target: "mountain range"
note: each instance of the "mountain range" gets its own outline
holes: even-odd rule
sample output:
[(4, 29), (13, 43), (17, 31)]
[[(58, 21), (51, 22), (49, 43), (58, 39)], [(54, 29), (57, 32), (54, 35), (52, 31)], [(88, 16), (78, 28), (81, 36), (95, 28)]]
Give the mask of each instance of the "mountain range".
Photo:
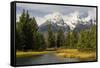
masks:
[(65, 31), (73, 30), (78, 31), (80, 31), (82, 29), (87, 29), (91, 28), (91, 26), (96, 24), (96, 19), (94, 17), (90, 17), (88, 14), (87, 17), (85, 17), (79, 16), (81, 15), (77, 12), (71, 13), (73, 14), (66, 15), (62, 15), (62, 14), (58, 12), (54, 12), (54, 13), (49, 14), (45, 16), (44, 17), (41, 25), (39, 25), (39, 31), (44, 32), (42, 31), (47, 31), (48, 29), (48, 25), (52, 25), (51, 26), (52, 31), (56, 31), (60, 28), (64, 30)]

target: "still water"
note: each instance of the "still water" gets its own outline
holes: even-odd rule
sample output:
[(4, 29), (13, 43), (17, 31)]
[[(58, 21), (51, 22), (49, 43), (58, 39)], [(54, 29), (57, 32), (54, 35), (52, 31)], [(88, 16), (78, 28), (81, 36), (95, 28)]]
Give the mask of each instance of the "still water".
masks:
[(79, 61), (79, 59), (73, 58), (60, 58), (51, 53), (47, 54), (46, 54), (39, 56), (32, 57), (22, 58), (17, 58), (16, 61), (16, 65), (24, 65), (37, 64), (42, 64), (53, 63), (57, 63), (70, 62), (75, 62)]

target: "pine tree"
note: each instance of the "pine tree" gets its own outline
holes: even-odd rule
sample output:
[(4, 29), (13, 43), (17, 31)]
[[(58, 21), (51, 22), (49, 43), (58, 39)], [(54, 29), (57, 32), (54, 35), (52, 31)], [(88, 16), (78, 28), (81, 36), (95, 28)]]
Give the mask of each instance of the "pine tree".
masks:
[(78, 48), (81, 49), (88, 49), (90, 44), (89, 41), (90, 43), (89, 35), (89, 31), (87, 30), (81, 30), (80, 33), (78, 43)]
[(34, 17), (32, 18), (30, 18), (30, 16), (28, 12), (28, 10), (26, 14), (24, 9), (19, 19), (19, 22), (17, 22), (16, 29), (16, 43), (17, 49), (20, 49), (25, 51), (30, 50), (36, 50), (43, 49), (41, 47), (45, 48), (45, 44), (44, 37), (43, 38), (42, 33), (41, 35), (39, 31), (38, 30), (38, 26), (36, 21)]
[(89, 47), (94, 50), (96, 49), (96, 25), (93, 25), (89, 33), (89, 37), (90, 41), (89, 39), (90, 44)]
[(33, 41), (35, 42), (34, 45), (33, 50), (42, 50), (46, 48), (45, 41), (43, 35), (38, 32), (37, 32), (34, 37), (35, 40)]
[(34, 17), (30, 20), (30, 23), (29, 23), (32, 36), (31, 35), (32, 41), (31, 40), (32, 44), (32, 47), (31, 45), (32, 50), (36, 50), (37, 44), (35, 43), (39, 43), (35, 41), (39, 38), (36, 38), (38, 34), (38, 26)]
[(44, 36), (41, 34), (40, 35), (40, 40), (39, 38), (40, 42), (40, 46), (41, 44), (40, 49), (41, 50), (45, 50), (46, 48), (46, 44)]
[(78, 36), (78, 32), (74, 31), (73, 31), (70, 38), (71, 41), (70, 46), (73, 48), (77, 48), (78, 38), (79, 40)]
[(29, 15), (27, 10), (26, 17), (26, 19), (24, 20), (26, 20), (24, 24), (23, 25), (22, 31), (23, 35), (24, 46), (22, 47), (26, 50), (33, 48), (32, 47), (33, 37), (32, 39), (33, 35), (33, 32), (32, 34), (31, 28), (29, 22), (30, 24), (30, 20)]
[(57, 47), (63, 47), (64, 45), (65, 40), (64, 31), (60, 28), (57, 33)]
[(19, 16), (19, 21), (20, 25), (18, 25), (21, 30), (23, 26), (24, 23), (25, 25), (26, 17), (25, 10), (23, 8), (23, 11), (20, 17)]
[(86, 47), (86, 43), (87, 39), (86, 38), (86, 34), (85, 30), (81, 30), (80, 33), (78, 43), (78, 48), (80, 49), (84, 49)]
[(21, 50), (22, 41), (20, 35), (20, 31), (19, 33), (18, 29), (16, 29), (16, 37), (15, 35), (16, 39), (16, 43), (15, 41), (16, 45), (16, 50)]
[(22, 31), (23, 25), (25, 22), (26, 15), (25, 14), (25, 10), (23, 8), (23, 11), (19, 19), (19, 22), (16, 22), (16, 49), (21, 50), (23, 49), (24, 42), (23, 35)]
[(55, 40), (55, 36), (51, 28), (51, 24), (48, 24), (48, 47), (51, 48), (56, 46), (56, 45), (55, 42), (56, 44)]
[(71, 32), (70, 31), (66, 33), (65, 43), (65, 47), (68, 48), (70, 48), (70, 34)]
[(97, 37), (97, 32), (96, 27), (98, 26), (94, 25), (93, 25), (92, 29), (93, 33), (93, 45), (92, 45), (95, 50), (96, 48), (97, 42), (96, 35)]

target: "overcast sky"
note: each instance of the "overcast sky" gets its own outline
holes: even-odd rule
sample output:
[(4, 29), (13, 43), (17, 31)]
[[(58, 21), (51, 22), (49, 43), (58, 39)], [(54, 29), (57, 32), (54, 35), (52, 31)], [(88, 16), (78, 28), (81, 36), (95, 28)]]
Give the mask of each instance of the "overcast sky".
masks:
[(94, 7), (87, 7), (73, 6), (66, 6), (62, 5), (64, 6), (60, 5), (52, 5), (42, 4), (38, 4), (24, 3), (17, 3), (16, 5), (16, 9), (17, 19), (19, 19), (19, 17), (21, 14), (23, 10), (23, 9), (28, 10), (30, 15), (32, 16), (41, 18), (48, 14), (55, 13), (53, 12), (58, 12), (62, 14), (63, 15), (67, 15), (76, 11), (79, 12), (82, 17), (84, 17), (88, 16), (89, 13), (90, 15), (94, 16), (92, 15), (96, 16), (96, 8)]
[(39, 16), (40, 17), (50, 13), (57, 12), (59, 12), (65, 15), (66, 15), (75, 11), (79, 11), (81, 14), (88, 13), (89, 10), (93, 10), (95, 8), (91, 7), (82, 7), (78, 6), (80, 7), (76, 6), (69, 6), (55, 5), (50, 5), (42, 4), (38, 4), (24, 3), (17, 3), (16, 7), (17, 6), (16, 8), (17, 12), (17, 14), (23, 13), (22, 12), (23, 9), (28, 10), (31, 15), (34, 16)]

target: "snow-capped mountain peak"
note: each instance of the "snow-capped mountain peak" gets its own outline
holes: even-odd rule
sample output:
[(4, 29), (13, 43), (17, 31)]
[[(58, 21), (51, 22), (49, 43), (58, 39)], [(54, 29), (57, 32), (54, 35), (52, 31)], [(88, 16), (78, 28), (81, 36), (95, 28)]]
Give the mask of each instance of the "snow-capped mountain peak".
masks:
[[(52, 29), (55, 31), (57, 31), (59, 27), (60, 28), (61, 28), (65, 30), (68, 30), (68, 25), (64, 22), (62, 14), (58, 12), (54, 12), (54, 13), (46, 15), (44, 18), (44, 22), (43, 20), (44, 23), (40, 25), (40, 30), (44, 29), (42, 30), (47, 29), (49, 28), (47, 28), (48, 24), (51, 24)], [(43, 28), (42, 29), (42, 27), (43, 27)]]
[(62, 16), (59, 12), (54, 12), (54, 13), (46, 15), (46, 16), (44, 17), (45, 21), (47, 20), (52, 22), (51, 23), (64, 24)]
[(80, 12), (74, 12), (70, 14), (63, 17), (65, 22), (70, 28), (72, 31), (76, 26), (76, 25), (80, 23), (79, 20), (80, 22), (79, 13)]
[[(77, 12), (74, 12), (66, 15), (64, 15), (58, 12), (56, 12), (46, 15), (42, 19), (40, 19), (41, 21), (40, 21), (43, 24), (39, 25), (40, 27), (45, 25), (51, 24), (52, 26), (57, 27), (57, 26), (66, 28), (65, 27), (67, 28), (67, 27), (70, 28), (70, 30), (74, 30), (74, 29), (79, 28), (80, 29), (81, 27), (86, 27), (87, 26), (87, 27), (95, 23), (96, 24), (96, 20), (95, 20), (96, 19), (88, 15), (87, 17), (83, 18), (80, 17), (81, 15), (78, 11)], [(80, 27), (80, 26), (82, 26)], [(87, 25), (88, 25), (88, 26)]]

